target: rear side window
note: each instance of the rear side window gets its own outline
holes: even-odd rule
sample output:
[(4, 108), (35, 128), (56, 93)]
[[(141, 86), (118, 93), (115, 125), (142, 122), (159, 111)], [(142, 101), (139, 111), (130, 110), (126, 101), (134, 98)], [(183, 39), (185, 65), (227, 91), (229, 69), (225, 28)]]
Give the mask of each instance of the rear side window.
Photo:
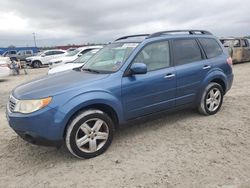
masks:
[(247, 47), (247, 41), (245, 40), (241, 40), (242, 44), (242, 47)]
[(32, 53), (32, 51), (26, 51), (27, 56), (28, 55), (31, 55)]
[(200, 42), (207, 56), (207, 58), (211, 58), (221, 55), (223, 51), (221, 47), (215, 39), (209, 39), (203, 38), (198, 40), (200, 41)]
[(64, 54), (64, 52), (62, 51), (53, 51), (53, 55)]
[(189, 63), (202, 60), (202, 56), (200, 48), (197, 43), (194, 39), (179, 39), (173, 41), (173, 51), (176, 65), (180, 65)]

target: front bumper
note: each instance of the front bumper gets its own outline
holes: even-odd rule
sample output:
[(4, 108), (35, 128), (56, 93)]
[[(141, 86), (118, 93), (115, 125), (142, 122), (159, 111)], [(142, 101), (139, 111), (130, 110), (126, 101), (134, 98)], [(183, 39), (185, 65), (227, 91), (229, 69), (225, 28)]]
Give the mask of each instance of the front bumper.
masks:
[(15, 113), (11, 112), (7, 106), (6, 114), (8, 122), (11, 128), (21, 137), (25, 140), (31, 143), (39, 145), (52, 146), (58, 146), (62, 143), (63, 139), (64, 126), (63, 125), (61, 121), (65, 115), (60, 112), (52, 108), (48, 107), (46, 107), (42, 109), (35, 112), (29, 114)]
[(31, 66), (32, 62), (33, 61), (29, 60), (25, 59), (25, 62), (27, 66)]

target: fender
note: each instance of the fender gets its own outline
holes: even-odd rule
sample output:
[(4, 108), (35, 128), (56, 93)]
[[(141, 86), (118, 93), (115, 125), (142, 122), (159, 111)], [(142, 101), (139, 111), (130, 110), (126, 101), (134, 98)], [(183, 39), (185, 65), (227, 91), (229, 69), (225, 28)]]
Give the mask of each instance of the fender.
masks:
[[(60, 132), (63, 134), (65, 127), (72, 116), (74, 114), (81, 109), (88, 106), (96, 104), (103, 104), (113, 108), (117, 115), (119, 122), (123, 122), (123, 114), (121, 100), (120, 100), (109, 92), (100, 90), (101, 91), (95, 90), (97, 91), (86, 92), (73, 97), (67, 101), (61, 106), (59, 107), (58, 112), (59, 113), (55, 115), (55, 121), (58, 119), (59, 120), (62, 118), (57, 118), (56, 119), (57, 115), (61, 117), (62, 112), (65, 115), (63, 119), (60, 123), (63, 123), (62, 129)], [(56, 122), (57, 123), (59, 123), (60, 122)]]
[(200, 89), (199, 90), (197, 97), (196, 103), (197, 105), (200, 100), (203, 92), (206, 87), (211, 81), (215, 79), (219, 79), (223, 81), (227, 89), (228, 85), (227, 87), (227, 78), (226, 74), (225, 74), (219, 69), (213, 69), (207, 73), (206, 77), (202, 80)]

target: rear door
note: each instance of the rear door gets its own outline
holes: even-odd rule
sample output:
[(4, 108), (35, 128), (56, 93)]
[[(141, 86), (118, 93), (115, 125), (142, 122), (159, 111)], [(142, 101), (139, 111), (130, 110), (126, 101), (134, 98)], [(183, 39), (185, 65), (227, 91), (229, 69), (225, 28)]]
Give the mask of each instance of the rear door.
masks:
[(245, 39), (241, 39), (241, 45), (243, 52), (242, 51), (243, 55), (243, 61), (249, 61), (250, 59), (250, 49), (248, 41)]
[(122, 91), (123, 105), (124, 115), (127, 120), (159, 111), (173, 108), (175, 105), (175, 93), (176, 85), (175, 70), (171, 63), (170, 57), (169, 42), (167, 41), (161, 41), (159, 42), (155, 42), (147, 45), (140, 51), (132, 62), (132, 63), (142, 63), (146, 64), (148, 70), (146, 74), (141, 74), (125, 76), (122, 79)]
[(176, 95), (176, 106), (179, 106), (191, 103), (195, 101), (195, 98), (200, 88), (202, 81), (206, 73), (212, 66), (208, 61), (206, 65), (204, 61), (205, 57), (196, 39), (184, 38), (186, 39), (174, 39), (172, 42), (173, 49), (174, 61), (176, 72), (176, 80), (177, 84)]

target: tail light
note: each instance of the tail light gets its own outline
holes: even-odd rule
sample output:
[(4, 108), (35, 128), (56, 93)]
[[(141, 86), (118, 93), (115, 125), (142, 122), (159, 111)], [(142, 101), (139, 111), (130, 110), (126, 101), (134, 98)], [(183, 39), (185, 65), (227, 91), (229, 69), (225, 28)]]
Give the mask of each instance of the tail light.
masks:
[(9, 65), (7, 64), (0, 64), (0, 67), (9, 67)]
[(230, 57), (226, 59), (228, 60), (227, 61), (228, 65), (231, 65), (229, 66), (233, 67), (233, 62), (231, 57)]

